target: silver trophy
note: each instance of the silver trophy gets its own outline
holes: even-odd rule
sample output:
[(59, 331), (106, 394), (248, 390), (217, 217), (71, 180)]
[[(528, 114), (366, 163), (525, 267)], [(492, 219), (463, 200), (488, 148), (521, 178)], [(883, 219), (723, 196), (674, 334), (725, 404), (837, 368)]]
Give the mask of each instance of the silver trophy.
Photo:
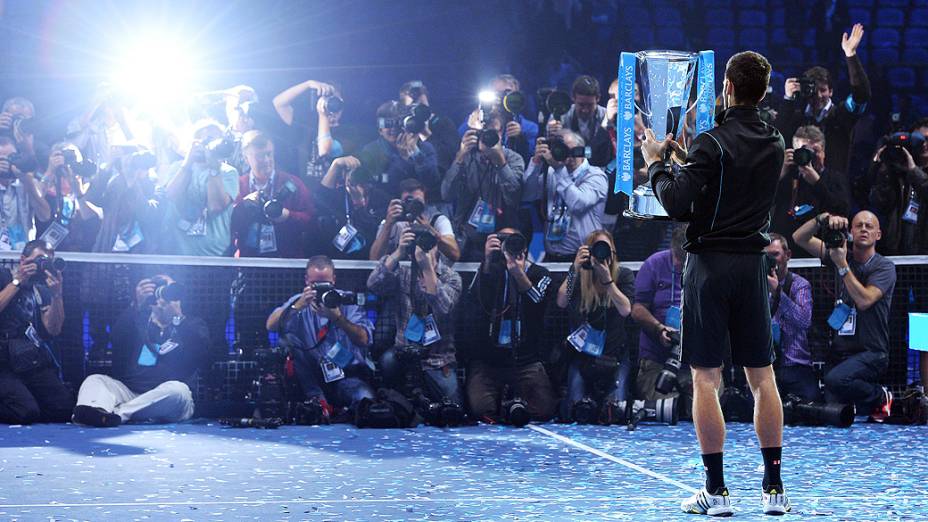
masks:
[[(698, 53), (667, 50), (653, 50), (634, 53), (621, 53), (619, 71), (616, 177), (615, 193), (622, 192), (629, 196), (629, 207), (623, 215), (637, 219), (670, 219), (648, 183), (632, 189), (634, 172), (634, 119), (636, 111), (640, 113), (645, 127), (653, 131), (657, 140), (662, 140), (669, 134), (680, 137), (685, 128), (688, 112), (695, 110), (695, 128), (696, 134), (712, 128), (714, 121), (714, 52), (704, 51)], [(637, 88), (639, 103), (635, 101)]]

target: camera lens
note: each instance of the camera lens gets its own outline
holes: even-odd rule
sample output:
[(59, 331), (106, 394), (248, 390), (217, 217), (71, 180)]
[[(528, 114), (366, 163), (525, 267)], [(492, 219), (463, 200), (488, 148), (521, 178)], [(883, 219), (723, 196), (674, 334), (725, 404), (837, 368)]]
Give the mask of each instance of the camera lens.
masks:
[(525, 251), (527, 245), (526, 238), (520, 233), (513, 233), (504, 238), (502, 245), (506, 252), (515, 257)]
[(340, 97), (332, 95), (325, 98), (324, 107), (326, 114), (332, 114), (337, 113), (342, 111), (344, 107), (344, 101)]
[(403, 202), (403, 219), (408, 222), (413, 222), (417, 220), (420, 215), (425, 211), (425, 205), (419, 200), (412, 197), (407, 197)]
[(547, 109), (550, 114), (557, 118), (566, 113), (570, 109), (571, 103), (570, 96), (564, 91), (555, 90), (548, 95), (545, 104)]
[(503, 98), (502, 103), (504, 109), (509, 113), (513, 115), (519, 114), (525, 106), (525, 96), (519, 91), (507, 93)]
[(275, 220), (280, 218), (283, 212), (284, 206), (282, 202), (276, 198), (265, 203), (264, 208), (264, 213), (267, 218), (271, 220)]
[(568, 157), (570, 152), (566, 144), (561, 139), (549, 139), (547, 142), (552, 158), (558, 162), (564, 162)]
[(494, 147), (498, 144), (500, 140), (499, 135), (497, 131), (493, 129), (484, 129), (479, 132), (479, 140), (486, 148), (490, 148)]
[(604, 262), (611, 257), (612, 251), (611, 247), (608, 242), (601, 240), (593, 244), (590, 250), (591, 256), (602, 262)]
[(812, 150), (804, 147), (800, 147), (793, 151), (793, 159), (794, 163), (798, 166), (803, 166), (808, 165), (812, 162), (814, 155)]
[(427, 226), (416, 223), (411, 226), (411, 230), (415, 233), (416, 239), (416, 245), (424, 251), (429, 252), (437, 246), (437, 239)]

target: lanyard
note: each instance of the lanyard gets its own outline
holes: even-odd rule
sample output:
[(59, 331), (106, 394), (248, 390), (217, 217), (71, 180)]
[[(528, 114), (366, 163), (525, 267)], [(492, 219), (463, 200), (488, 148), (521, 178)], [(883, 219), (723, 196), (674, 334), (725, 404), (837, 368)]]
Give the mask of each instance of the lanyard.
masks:
[(349, 194), (346, 186), (345, 197), (345, 209), (346, 221), (349, 226), (351, 223), (350, 207)]
[[(676, 272), (672, 265), (671, 289), (671, 297), (670, 295), (671, 306), (677, 306), (675, 296), (675, 290)], [(682, 300), (682, 294), (681, 297)]]

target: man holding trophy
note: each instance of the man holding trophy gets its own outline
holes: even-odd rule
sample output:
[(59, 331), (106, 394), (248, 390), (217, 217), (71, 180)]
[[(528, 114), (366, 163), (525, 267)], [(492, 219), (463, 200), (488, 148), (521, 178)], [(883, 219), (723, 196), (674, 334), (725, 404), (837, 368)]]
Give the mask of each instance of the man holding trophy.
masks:
[[(683, 112), (674, 117), (672, 103), (651, 101), (644, 114), (648, 127), (641, 151), (648, 166), (651, 190), (669, 218), (689, 223), (684, 248), (689, 254), (684, 268), (681, 330), (682, 348), (692, 367), (694, 393), (693, 418), (707, 476), (705, 487), (681, 504), (685, 512), (725, 517), (733, 513), (723, 477), (723, 447), (726, 427), (717, 394), (721, 381), (721, 367), (727, 362), (744, 367), (755, 401), (754, 422), (765, 464), (762, 499), (764, 513), (776, 515), (791, 511), (780, 477), (783, 413), (772, 366), (774, 356), (763, 249), (768, 245), (769, 216), (784, 155), (784, 140), (778, 131), (761, 120), (757, 105), (765, 95), (771, 71), (770, 63), (761, 55), (751, 51), (735, 54), (727, 63), (723, 85), (724, 110), (716, 116), (717, 126), (696, 136), (688, 153), (674, 140), (672, 120), (686, 120)], [(673, 78), (674, 63), (644, 63), (652, 90), (656, 86), (677, 83)], [(671, 78), (660, 82), (661, 71), (670, 71)], [(689, 87), (682, 99), (684, 109), (689, 96)], [(662, 96), (673, 98), (675, 93), (666, 91)], [(696, 119), (706, 115), (702, 106)], [(656, 118), (665, 114), (666, 124)]]

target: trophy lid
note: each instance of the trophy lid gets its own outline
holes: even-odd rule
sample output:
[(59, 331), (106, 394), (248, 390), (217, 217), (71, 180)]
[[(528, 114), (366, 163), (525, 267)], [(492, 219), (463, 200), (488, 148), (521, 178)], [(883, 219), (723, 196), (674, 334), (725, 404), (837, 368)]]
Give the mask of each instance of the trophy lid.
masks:
[(669, 61), (682, 60), (692, 60), (698, 57), (698, 53), (694, 52), (671, 50), (645, 50), (635, 53), (640, 60), (649, 58), (656, 59), (664, 59)]

